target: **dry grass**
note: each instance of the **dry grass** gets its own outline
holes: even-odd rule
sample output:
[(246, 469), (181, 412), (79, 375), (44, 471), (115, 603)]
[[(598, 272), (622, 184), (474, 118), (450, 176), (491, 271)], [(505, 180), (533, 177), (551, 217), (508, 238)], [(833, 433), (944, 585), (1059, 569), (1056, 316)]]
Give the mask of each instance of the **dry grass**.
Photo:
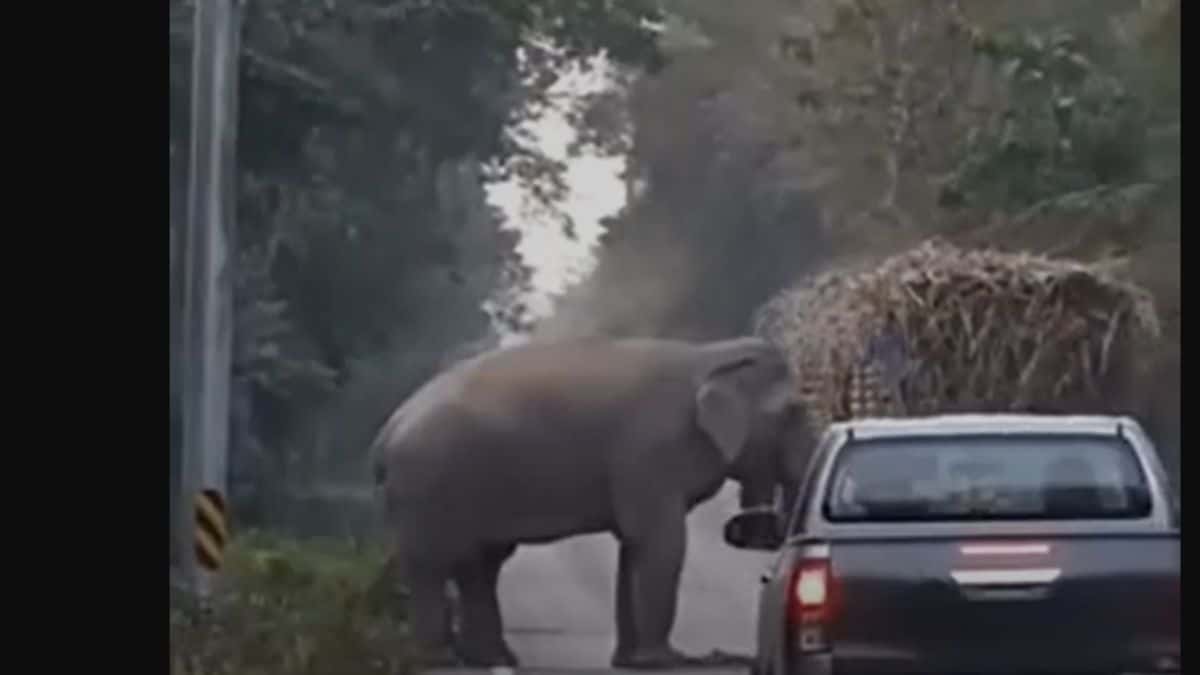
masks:
[(799, 383), (799, 394), (819, 429), (834, 420), (870, 415), (909, 415), (951, 410), (1104, 410), (1123, 408), (1137, 368), (1136, 352), (1159, 334), (1158, 319), (1149, 293), (1117, 277), (1109, 266), (994, 251), (961, 249), (936, 239), (873, 266), (827, 274), (780, 294), (759, 312), (758, 331), (786, 350)]

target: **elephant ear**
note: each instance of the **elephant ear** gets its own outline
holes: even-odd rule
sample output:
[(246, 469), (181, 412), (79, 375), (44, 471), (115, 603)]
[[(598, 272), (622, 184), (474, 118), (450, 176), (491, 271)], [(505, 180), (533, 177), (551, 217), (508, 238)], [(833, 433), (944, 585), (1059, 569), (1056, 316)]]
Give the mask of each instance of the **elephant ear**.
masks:
[(699, 426), (712, 440), (728, 463), (733, 463), (739, 456), (750, 435), (751, 415), (750, 404), (746, 396), (726, 374), (749, 364), (748, 360), (725, 366), (712, 373), (700, 387), (697, 394), (697, 421)]

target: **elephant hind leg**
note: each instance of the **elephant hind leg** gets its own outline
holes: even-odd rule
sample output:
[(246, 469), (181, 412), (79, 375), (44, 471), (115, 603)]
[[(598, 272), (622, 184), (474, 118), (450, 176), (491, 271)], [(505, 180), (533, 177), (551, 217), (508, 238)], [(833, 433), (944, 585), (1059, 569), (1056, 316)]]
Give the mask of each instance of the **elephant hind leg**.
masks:
[(498, 599), (497, 588), (500, 571), (504, 563), (512, 556), (516, 549), (516, 545), (495, 545), (482, 548), (476, 556), (455, 566), (454, 577), (460, 594), (461, 630), (459, 637), (459, 652), (468, 665), (478, 667), (518, 666), (517, 658), (506, 643), (503, 634), (503, 623)]
[(409, 591), (409, 615), (413, 638), (417, 648), (419, 665), (426, 667), (455, 666), (459, 664), (453, 650), (453, 639), (447, 585), (450, 578), (450, 568), (417, 561), (397, 555), (389, 564), (393, 566), (393, 574)]

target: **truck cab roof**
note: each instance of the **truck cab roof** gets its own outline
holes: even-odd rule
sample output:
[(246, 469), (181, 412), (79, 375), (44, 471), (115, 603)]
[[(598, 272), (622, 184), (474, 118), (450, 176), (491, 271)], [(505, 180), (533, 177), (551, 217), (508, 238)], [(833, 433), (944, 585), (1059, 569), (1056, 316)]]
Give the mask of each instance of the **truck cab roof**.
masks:
[(939, 415), (905, 418), (863, 418), (835, 423), (828, 428), (830, 433), (858, 438), (876, 438), (1010, 433), (1019, 434), (1086, 434), (1109, 435), (1130, 431), (1137, 435), (1145, 435), (1141, 427), (1132, 417), (1111, 415), (995, 414), (944, 414)]

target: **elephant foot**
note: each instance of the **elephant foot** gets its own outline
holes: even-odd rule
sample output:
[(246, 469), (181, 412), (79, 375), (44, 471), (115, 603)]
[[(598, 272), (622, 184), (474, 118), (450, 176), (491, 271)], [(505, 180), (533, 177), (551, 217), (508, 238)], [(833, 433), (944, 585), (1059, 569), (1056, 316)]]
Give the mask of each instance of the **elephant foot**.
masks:
[(429, 646), (417, 648), (412, 660), (414, 666), (420, 669), (453, 668), (462, 665), (462, 661), (450, 646)]
[(475, 668), (507, 667), (514, 668), (519, 667), (519, 661), (513, 651), (504, 643), (483, 647), (463, 643), (459, 645), (458, 652), (464, 665)]
[(707, 667), (720, 668), (753, 665), (753, 659), (747, 656), (741, 656), (714, 651), (705, 656), (691, 656), (668, 646), (658, 648), (633, 650), (618, 648), (614, 654), (611, 664), (614, 668), (634, 670), (664, 670), (678, 668), (688, 668)]
[(748, 655), (731, 654), (718, 650), (714, 650), (704, 657), (700, 657), (700, 666), (722, 667), (721, 668), (736, 666), (753, 668), (756, 664), (754, 658)]
[(628, 649), (618, 649), (614, 654), (611, 664), (614, 668), (637, 670), (661, 670), (694, 666), (699, 664), (699, 659), (690, 656), (668, 646), (656, 648)]

